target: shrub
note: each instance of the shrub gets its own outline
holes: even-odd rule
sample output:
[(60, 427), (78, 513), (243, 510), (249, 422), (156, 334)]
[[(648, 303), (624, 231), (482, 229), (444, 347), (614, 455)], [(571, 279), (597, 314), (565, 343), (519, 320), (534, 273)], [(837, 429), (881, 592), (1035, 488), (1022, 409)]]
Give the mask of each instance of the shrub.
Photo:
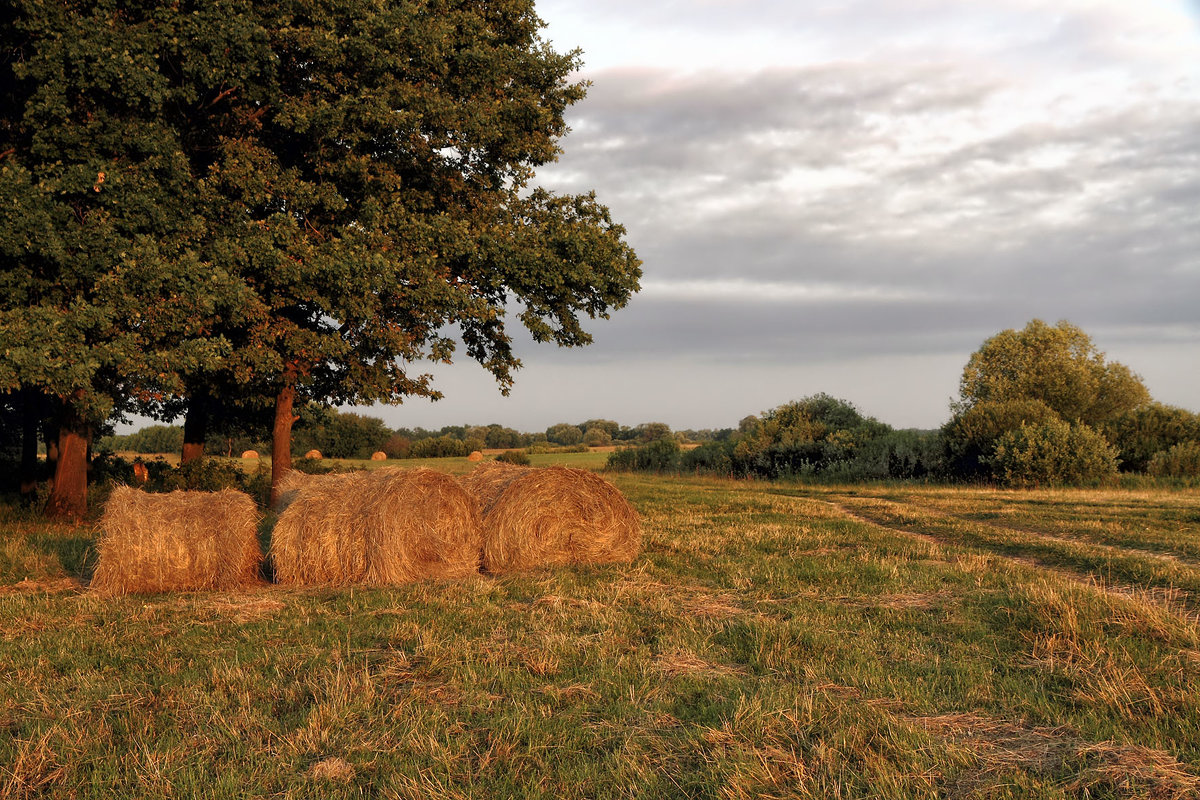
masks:
[(978, 402), (968, 408), (960, 410), (942, 429), (948, 471), (955, 476), (969, 478), (988, 473), (991, 458), (998, 440), (1010, 431), (1018, 428), (1023, 424), (1037, 425), (1059, 420), (1058, 416), (1047, 404), (1035, 399), (1017, 399), (1013, 400)]
[(593, 427), (586, 430), (583, 441), (586, 445), (594, 447), (602, 447), (611, 445), (612, 441), (612, 436), (606, 429), (598, 427)]
[(580, 443), (583, 439), (584, 434), (577, 426), (564, 423), (560, 423), (554, 425), (547, 429), (546, 434), (548, 440), (554, 443), (564, 445), (574, 445)]
[(1194, 441), (1186, 441), (1177, 444), (1164, 451), (1157, 453), (1150, 459), (1147, 470), (1152, 475), (1159, 477), (1168, 477), (1181, 478), (1200, 477), (1200, 442)]
[(412, 458), (426, 458), (465, 457), (470, 452), (464, 442), (446, 435), (423, 439), (413, 443), (408, 454)]
[(402, 459), (408, 457), (412, 446), (412, 443), (410, 439), (399, 434), (392, 434), (385, 442), (382, 449), (390, 459)]
[(665, 438), (649, 442), (637, 447), (619, 449), (610, 455), (606, 465), (609, 469), (628, 471), (667, 472), (679, 470), (680, 462), (680, 448), (678, 442), (672, 438)]
[(1125, 413), (1106, 423), (1101, 430), (1105, 436), (1120, 452), (1122, 471), (1147, 471), (1152, 458), (1178, 444), (1189, 441), (1200, 441), (1200, 415), (1183, 409), (1158, 403), (1148, 403)]
[(733, 443), (727, 440), (706, 442), (698, 447), (682, 453), (680, 459), (680, 471), (726, 476), (745, 473), (735, 467)]
[(1033, 425), (1024, 424), (1000, 437), (991, 460), (992, 470), (1004, 485), (1019, 487), (1094, 484), (1114, 479), (1117, 474), (1117, 450), (1096, 431), (1088, 426), (1057, 421)]
[(509, 450), (496, 455), (496, 461), (516, 465), (527, 466), (531, 464), (531, 460), (527, 454), (517, 450)]

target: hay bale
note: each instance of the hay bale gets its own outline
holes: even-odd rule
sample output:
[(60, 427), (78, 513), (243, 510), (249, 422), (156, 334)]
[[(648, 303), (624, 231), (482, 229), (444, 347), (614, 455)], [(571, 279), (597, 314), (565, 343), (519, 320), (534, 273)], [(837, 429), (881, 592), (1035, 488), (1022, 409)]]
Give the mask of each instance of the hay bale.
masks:
[(218, 492), (178, 491), (167, 494), (151, 494), (129, 487), (118, 487), (112, 492), (99, 523), (101, 533), (97, 548), (99, 558), (91, 585), (92, 590), (110, 594), (149, 593), (172, 591), (227, 589), (258, 583), (262, 555), (257, 536), (259, 513), (254, 501), (246, 494), (229, 488)]
[(375, 451), (371, 456), (371, 461), (382, 461), (387, 460), (387, 454), (381, 451)]
[(481, 462), (484, 457), (482, 452), (477, 450), (472, 452), (467, 456), (467, 460), (471, 462)]
[(305, 453), (304, 458), (308, 459), (321, 460), (323, 457), (320, 451), (316, 449), (313, 449)]
[(481, 546), (479, 519), (471, 499), (452, 477), (432, 470), (383, 469), (372, 472), (360, 472), (308, 477), (278, 519), (272, 539), (271, 554), (278, 583), (305, 585), (345, 585), (349, 584), (394, 585), (426, 579), (460, 578), (478, 572)]
[(245, 450), (241, 455), (241, 459), (257, 459), (260, 457), (256, 450)]
[(639, 516), (618, 489), (590, 471), (559, 467), (540, 469), (491, 463), (478, 466), (460, 482), (477, 503), (483, 526), (483, 568), (495, 574), (554, 565), (621, 562), (631, 561), (641, 549), (641, 532)]

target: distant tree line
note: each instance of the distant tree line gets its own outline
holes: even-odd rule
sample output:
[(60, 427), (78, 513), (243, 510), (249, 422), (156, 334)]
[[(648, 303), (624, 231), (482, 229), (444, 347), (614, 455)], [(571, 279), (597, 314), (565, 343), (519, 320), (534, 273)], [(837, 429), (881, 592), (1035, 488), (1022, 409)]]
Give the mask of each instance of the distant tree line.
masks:
[(950, 420), (938, 431), (898, 430), (862, 414), (848, 401), (819, 394), (743, 419), (737, 430), (686, 451), (670, 436), (612, 454), (610, 468), (768, 478), (814, 478), (832, 481), (895, 480), (986, 481), (1008, 486), (1092, 485), (1113, 481), (1122, 472), (1181, 479), (1200, 477), (1200, 414), (1154, 402), (1139, 377), (1122, 364), (1107, 361), (1082, 330), (1064, 321), (1052, 326), (1035, 319), (1022, 330), (1006, 330), (984, 342), (966, 364)]
[[(697, 431), (673, 432), (666, 423), (652, 422), (630, 427), (611, 420), (592, 419), (579, 423), (557, 423), (541, 432), (525, 432), (498, 424), (482, 425), (448, 425), (434, 431), (419, 427), (390, 429), (382, 418), (309, 404), (298, 408), (299, 419), (293, 428), (292, 455), (298, 457), (315, 449), (326, 458), (344, 459), (367, 458), (376, 452), (383, 452), (392, 459), (462, 457), (475, 450), (558, 449), (566, 447), (603, 447), (615, 444), (636, 445), (668, 438), (682, 442), (707, 441), (726, 437), (733, 431)], [(181, 426), (151, 425), (129, 434), (104, 436), (97, 441), (97, 448), (103, 452), (129, 452), (142, 454), (179, 453), (183, 445), (185, 432)], [(261, 450), (270, 444), (250, 427), (239, 429), (227, 426), (220, 434), (211, 434), (204, 446), (209, 453), (235, 455), (247, 450)]]
[[(294, 456), (318, 449), (325, 458), (366, 458), (378, 450), (393, 458), (463, 457), (476, 449), (542, 451), (554, 449), (616, 446), (608, 462), (611, 469), (778, 479), (793, 478), (845, 482), (876, 480), (972, 481), (1014, 486), (1099, 484), (1114, 480), (1122, 471), (1170, 479), (1200, 477), (1200, 414), (1153, 401), (1141, 380), (1124, 365), (1106, 360), (1083, 331), (1065, 321), (1052, 326), (1036, 319), (1020, 330), (1008, 330), (988, 339), (968, 360), (948, 422), (936, 430), (896, 429), (861, 412), (851, 402), (821, 393), (743, 418), (736, 428), (675, 431), (660, 421), (627, 426), (605, 419), (555, 423), (542, 432), (523, 432), (500, 424), (390, 429), (381, 418), (309, 404), (300, 407), (292, 441)], [(100, 438), (98, 448), (146, 453), (178, 452), (184, 440), (183, 428), (157, 424), (126, 435)], [(205, 443), (208, 452), (233, 454), (268, 446), (254, 428), (228, 422)], [(14, 452), (20, 438), (0, 442)]]

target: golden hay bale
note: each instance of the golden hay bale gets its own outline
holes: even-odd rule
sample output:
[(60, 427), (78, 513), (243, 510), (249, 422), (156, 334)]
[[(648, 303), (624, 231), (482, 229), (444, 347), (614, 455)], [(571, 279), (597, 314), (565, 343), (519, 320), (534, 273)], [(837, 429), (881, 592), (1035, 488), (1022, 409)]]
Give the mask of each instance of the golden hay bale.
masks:
[(387, 460), (387, 454), (381, 451), (375, 451), (371, 456), (371, 461), (382, 461)]
[(304, 458), (309, 459), (321, 460), (323, 457), (320, 451), (316, 449), (312, 449), (305, 453)]
[(467, 456), (467, 460), (471, 462), (481, 462), (484, 457), (482, 452), (477, 450), (472, 452)]
[(245, 450), (241, 455), (241, 459), (259, 459), (259, 454), (254, 450)]
[(631, 561), (641, 549), (641, 527), (637, 513), (617, 489), (590, 471), (559, 467), (541, 469), (485, 463), (477, 467), (460, 482), (477, 503), (483, 524), (483, 568), (493, 574), (553, 565)]
[(259, 513), (254, 501), (246, 494), (229, 488), (218, 492), (177, 491), (166, 494), (151, 494), (129, 487), (118, 487), (112, 492), (99, 523), (101, 533), (97, 548), (99, 558), (91, 585), (93, 590), (108, 594), (150, 593), (177, 590), (227, 589), (257, 583), (263, 557), (257, 536)]
[(306, 481), (277, 520), (270, 550), (278, 583), (309, 585), (342, 585), (358, 583), (387, 586), (425, 579), (460, 578), (478, 572), (481, 546), (479, 519), (471, 499), (452, 477), (427, 469), (405, 470), (387, 469), (322, 476)]

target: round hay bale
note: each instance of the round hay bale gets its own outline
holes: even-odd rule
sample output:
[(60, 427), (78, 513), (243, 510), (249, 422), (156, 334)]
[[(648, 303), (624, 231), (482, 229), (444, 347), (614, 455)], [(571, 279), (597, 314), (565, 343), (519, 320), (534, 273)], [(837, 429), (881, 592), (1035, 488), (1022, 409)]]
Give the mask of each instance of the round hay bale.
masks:
[(481, 547), (480, 522), (471, 499), (452, 477), (427, 469), (406, 470), (386, 469), (322, 476), (303, 485), (277, 521), (270, 550), (278, 583), (305, 585), (394, 585), (426, 579), (460, 578), (478, 572)]
[(323, 457), (320, 451), (315, 449), (312, 449), (305, 453), (304, 458), (308, 459), (321, 460)]
[(481, 462), (484, 457), (482, 452), (477, 450), (471, 452), (467, 457), (468, 461), (473, 462)]
[(241, 455), (241, 459), (259, 459), (259, 454), (254, 450), (245, 450)]
[(371, 456), (371, 461), (383, 461), (387, 460), (387, 454), (381, 451), (375, 451)]
[(98, 561), (91, 584), (93, 591), (109, 594), (150, 593), (173, 591), (229, 589), (257, 583), (263, 555), (257, 537), (259, 513), (254, 501), (244, 493), (230, 489), (215, 492), (177, 491), (166, 494), (151, 494), (129, 487), (116, 487), (109, 498), (99, 523)]
[(617, 489), (590, 471), (559, 467), (542, 469), (487, 464), (479, 466), (461, 481), (476, 501), (483, 524), (483, 569), (494, 574), (557, 565), (621, 562), (631, 561), (641, 549), (641, 527), (637, 513)]

